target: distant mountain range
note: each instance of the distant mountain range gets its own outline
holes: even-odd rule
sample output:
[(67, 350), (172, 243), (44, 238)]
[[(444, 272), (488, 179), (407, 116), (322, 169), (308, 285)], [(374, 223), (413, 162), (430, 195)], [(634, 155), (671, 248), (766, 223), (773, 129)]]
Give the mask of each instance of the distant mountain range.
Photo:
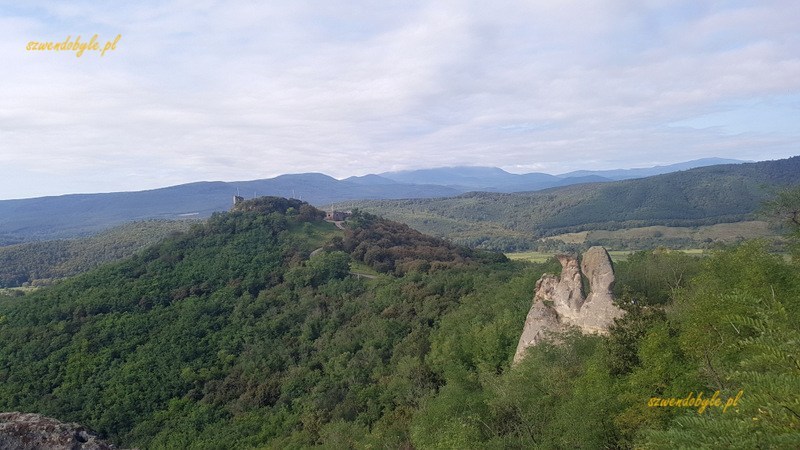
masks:
[(642, 178), (610, 182), (575, 185), (530, 192), (510, 193), (476, 192), (448, 198), (392, 200), (366, 200), (337, 204), (338, 208), (357, 208), (408, 224), (418, 230), (436, 236), (444, 236), (458, 243), (497, 249), (525, 248), (545, 236), (592, 230), (611, 230), (651, 226), (689, 227), (750, 220), (763, 202), (782, 187), (800, 184), (800, 155), (788, 159), (750, 163), (708, 166)]
[(336, 201), (351, 199), (374, 199), (440, 197), (459, 195), (460, 191), (442, 186), (402, 184), (396, 183), (389, 185), (363, 185), (339, 180), (323, 174), (307, 174), (284, 175), (270, 179), (236, 182), (200, 182), (144, 191), (69, 195), (0, 201), (0, 245), (26, 241), (74, 237), (92, 234), (117, 225), (137, 220), (156, 219), (205, 218), (217, 211), (224, 211), (232, 207), (232, 197), (238, 193), (247, 198), (265, 195), (299, 198), (316, 205), (323, 205)]
[(685, 162), (662, 166), (656, 166), (648, 168), (617, 169), (611, 170), (589, 171), (582, 170), (566, 173), (558, 176), (564, 178), (571, 178), (592, 176), (605, 178), (616, 181), (638, 178), (642, 178), (701, 167), (729, 164), (737, 164), (754, 161), (746, 161), (733, 159), (715, 158), (705, 158)]
[(532, 191), (587, 182), (606, 182), (723, 163), (741, 163), (742, 161), (711, 158), (672, 165), (642, 169), (625, 169), (606, 171), (584, 171), (555, 175), (541, 173), (513, 174), (498, 168), (486, 167), (456, 167), (381, 173), (339, 180), (323, 174), (315, 173), (284, 175), (269, 179), (235, 182), (200, 182), (144, 191), (69, 195), (0, 201), (0, 246), (27, 241), (74, 237), (92, 234), (113, 226), (137, 220), (197, 217), (204, 218), (215, 212), (229, 209), (237, 192), (246, 198), (263, 195), (271, 195), (301, 199), (318, 206), (350, 200), (403, 199), (452, 197), (471, 191), (506, 192)]
[(704, 158), (670, 165), (645, 168), (587, 171), (576, 171), (558, 175), (539, 173), (513, 174), (496, 167), (450, 167), (390, 172), (348, 178), (343, 181), (372, 186), (396, 183), (422, 185), (436, 185), (445, 186), (463, 192), (475, 191), (490, 192), (518, 192), (533, 191), (562, 186), (593, 182), (607, 182), (646, 177), (699, 167), (724, 164), (737, 164), (747, 162), (741, 160), (717, 158)]

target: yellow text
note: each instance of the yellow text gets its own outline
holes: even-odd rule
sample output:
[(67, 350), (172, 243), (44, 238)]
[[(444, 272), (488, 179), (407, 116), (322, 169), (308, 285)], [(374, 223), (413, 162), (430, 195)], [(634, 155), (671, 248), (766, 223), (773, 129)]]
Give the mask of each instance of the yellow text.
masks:
[(77, 57), (81, 57), (85, 51), (100, 51), (100, 56), (104, 56), (107, 51), (112, 51), (116, 50), (117, 45), (121, 38), (119, 34), (112, 40), (106, 41), (101, 50), (97, 34), (94, 34), (88, 42), (82, 42), (80, 34), (73, 42), (71, 35), (61, 42), (51, 42), (29, 41), (25, 50), (32, 51), (74, 51)]
[(668, 398), (652, 397), (648, 402), (648, 407), (693, 407), (698, 408), (698, 413), (703, 414), (708, 407), (717, 407), (722, 408), (722, 413), (726, 412), (729, 407), (737, 405), (743, 394), (743, 390), (740, 390), (735, 397), (730, 397), (725, 400), (724, 405), (720, 395), (720, 391), (715, 391), (711, 398), (703, 398), (703, 391), (699, 392), (695, 397), (691, 391), (686, 398)]

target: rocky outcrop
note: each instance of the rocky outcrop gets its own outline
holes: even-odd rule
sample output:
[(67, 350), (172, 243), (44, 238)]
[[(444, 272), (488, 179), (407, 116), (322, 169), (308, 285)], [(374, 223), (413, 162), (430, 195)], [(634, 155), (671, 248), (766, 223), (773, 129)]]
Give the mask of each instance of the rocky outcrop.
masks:
[(537, 344), (551, 333), (556, 332), (564, 331), (565, 327), (560, 321), (555, 309), (551, 306), (547, 305), (541, 300), (537, 301), (535, 300), (527, 316), (514, 358), (514, 364), (522, 359), (525, 349)]
[[(576, 257), (565, 255), (556, 256), (563, 267), (561, 275), (544, 274), (537, 282), (532, 306), (527, 316), (514, 358), (514, 363), (520, 362), (526, 349), (537, 344), (549, 334), (563, 332), (572, 325), (585, 333), (606, 333), (614, 320), (625, 313), (613, 303), (614, 271), (609, 255), (603, 247), (593, 247), (583, 254), (580, 266)], [(590, 291), (587, 297), (583, 295), (581, 273), (588, 278)]]
[(76, 423), (65, 423), (38, 414), (14, 412), (0, 413), (0, 449), (37, 450), (43, 449), (54, 450), (99, 450), (114, 449), (115, 447), (102, 441), (84, 427)]
[(612, 291), (615, 279), (613, 268), (609, 255), (603, 247), (595, 246), (586, 251), (582, 257), (581, 266), (582, 272), (589, 279), (590, 292), (580, 310), (580, 317), (576, 324), (585, 332), (605, 334), (615, 318), (620, 317), (624, 312), (615, 305)]
[(574, 310), (579, 310), (581, 305), (584, 301), (582, 289), (581, 273), (577, 259), (573, 257), (565, 255), (558, 255), (557, 257), (562, 266), (562, 271), (560, 277), (548, 274), (544, 276), (537, 282), (535, 298), (543, 300), (552, 301), (557, 310), (563, 313)]

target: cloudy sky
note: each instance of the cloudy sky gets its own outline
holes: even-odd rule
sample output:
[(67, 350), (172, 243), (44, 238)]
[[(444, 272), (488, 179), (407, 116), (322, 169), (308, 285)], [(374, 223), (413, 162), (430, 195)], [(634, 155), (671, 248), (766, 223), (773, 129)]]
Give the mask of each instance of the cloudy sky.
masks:
[[(1, 0), (0, 5), (0, 198), (143, 189), (202, 180), (243, 180), (271, 177), (282, 173), (321, 172), (337, 177), (403, 169), (457, 165), (498, 166), (515, 173), (643, 167), (713, 156), (754, 160), (775, 159), (800, 154), (800, 5), (799, 1), (554, 1), (278, 1), (256, 2), (189, 0), (154, 2)], [(116, 49), (105, 54), (25, 50), (30, 41), (88, 40), (96, 33), (101, 45), (121, 34)]]

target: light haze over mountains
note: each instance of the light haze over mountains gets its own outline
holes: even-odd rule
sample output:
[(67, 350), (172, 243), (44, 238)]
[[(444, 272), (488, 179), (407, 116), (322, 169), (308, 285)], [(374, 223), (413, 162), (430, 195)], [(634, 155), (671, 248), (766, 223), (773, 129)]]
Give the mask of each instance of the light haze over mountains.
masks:
[(366, 185), (374, 185), (396, 183), (441, 185), (464, 191), (515, 192), (537, 190), (580, 183), (616, 181), (644, 177), (705, 166), (724, 164), (736, 164), (746, 162), (741, 160), (718, 158), (705, 158), (670, 165), (640, 168), (591, 171), (587, 170), (575, 171), (557, 175), (542, 173), (513, 174), (496, 167), (462, 166), (390, 172), (386, 172), (376, 175), (372, 174), (360, 177), (350, 177), (343, 180)]
[[(614, 178), (633, 178), (651, 173), (663, 173), (686, 168), (737, 160), (703, 159), (670, 166), (602, 172), (587, 172), (557, 176), (538, 173), (516, 175), (492, 167), (454, 167), (402, 172), (392, 172), (340, 180), (318, 173), (282, 175), (275, 178), (235, 182), (198, 182), (143, 191), (68, 195), (0, 201), (0, 246), (24, 241), (72, 237), (92, 234), (113, 226), (137, 220), (155, 219), (205, 218), (214, 212), (230, 209), (233, 195), (238, 193), (247, 198), (266, 195), (297, 198), (319, 206), (350, 200), (452, 197), (471, 191), (506, 192), (531, 191), (589, 182), (614, 182)], [(739, 164), (717, 166), (721, 168), (737, 168)]]

